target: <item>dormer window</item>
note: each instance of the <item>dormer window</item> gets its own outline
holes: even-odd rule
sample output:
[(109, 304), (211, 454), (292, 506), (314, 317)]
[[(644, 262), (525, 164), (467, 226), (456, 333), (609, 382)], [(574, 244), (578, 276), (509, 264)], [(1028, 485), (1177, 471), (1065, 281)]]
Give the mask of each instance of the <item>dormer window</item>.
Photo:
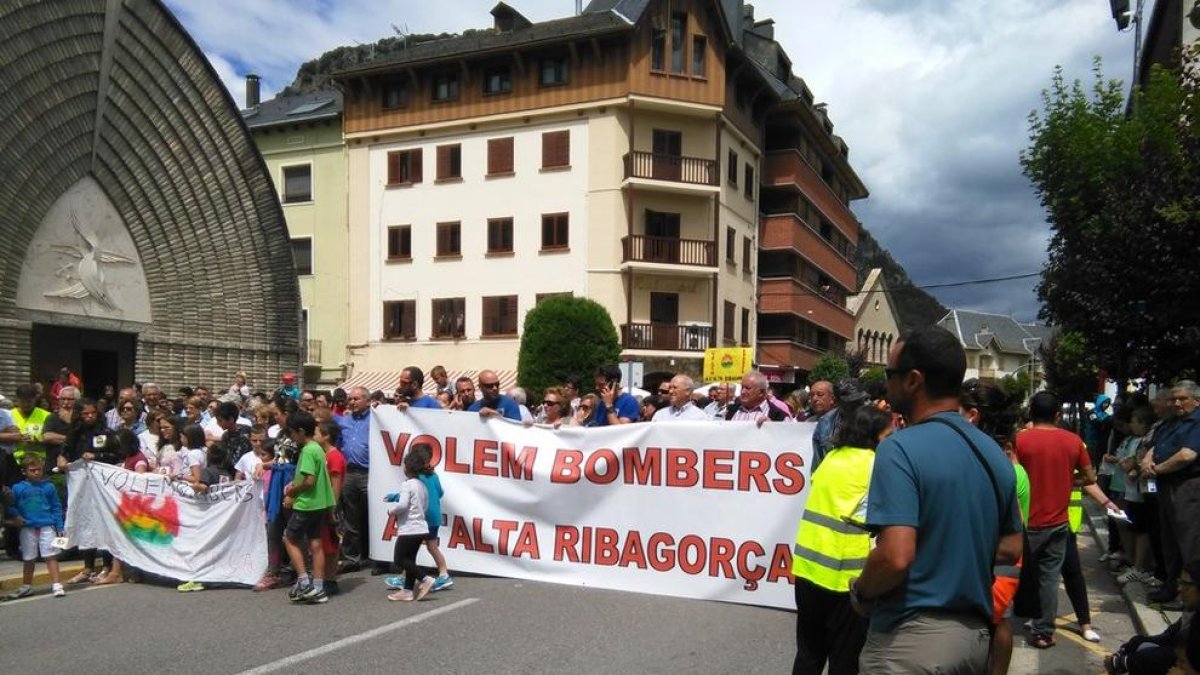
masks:
[(511, 92), (512, 86), (510, 69), (507, 67), (503, 67), (486, 70), (484, 74), (483, 87), (483, 93), (489, 95), (507, 93)]
[(432, 100), (436, 102), (457, 100), (459, 92), (459, 82), (457, 73), (442, 73), (434, 76), (432, 83)]
[(568, 63), (565, 57), (549, 58), (541, 60), (539, 67), (539, 84), (543, 86), (561, 85), (567, 83), (568, 77)]

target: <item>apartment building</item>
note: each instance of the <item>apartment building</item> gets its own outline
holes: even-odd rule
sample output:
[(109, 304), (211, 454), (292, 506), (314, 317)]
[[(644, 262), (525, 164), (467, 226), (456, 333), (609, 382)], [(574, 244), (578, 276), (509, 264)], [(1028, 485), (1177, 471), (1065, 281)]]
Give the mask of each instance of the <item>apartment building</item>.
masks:
[(533, 24), (503, 2), (493, 9), (493, 31), (413, 46), (402, 53), (355, 66), (335, 74), (345, 98), (351, 260), (364, 283), (353, 292), (349, 308), (351, 380), (386, 382), (377, 376), (411, 363), (462, 370), (515, 368), (524, 315), (543, 298), (559, 293), (591, 298), (608, 309), (620, 336), (624, 359), (644, 362), (644, 372), (701, 372), (704, 349), (716, 345), (754, 344), (758, 175), (762, 151), (753, 126), (731, 118), (725, 103), (732, 98), (726, 71), (735, 43), (721, 3), (692, 0), (665, 2), (595, 0), (578, 16)]
[(301, 293), (301, 311), (303, 382), (307, 385), (333, 385), (345, 376), (348, 307), (353, 269), (348, 264), (346, 147), (342, 136), (342, 94), (335, 89), (283, 96), (260, 102), (258, 76), (247, 76), (246, 108), (241, 112), (271, 176), (286, 220), (293, 259)]
[(350, 296), (349, 380), (385, 385), (399, 367), (409, 363), (463, 370), (515, 368), (524, 317), (542, 298), (559, 293), (591, 298), (607, 308), (620, 337), (623, 359), (642, 362), (645, 375), (667, 372), (701, 373), (704, 349), (716, 346), (758, 346), (759, 359), (780, 381), (792, 381), (824, 351), (844, 348), (855, 327), (845, 299), (856, 287), (852, 260), (859, 226), (847, 205), (867, 192), (848, 163), (848, 150), (776, 41), (770, 20), (755, 21), (753, 8), (735, 0), (593, 0), (579, 15), (534, 24), (504, 2), (494, 6), (492, 30), (422, 44), (339, 71), (334, 76), (345, 96), (344, 130), (348, 160), (349, 250), (364, 283)]

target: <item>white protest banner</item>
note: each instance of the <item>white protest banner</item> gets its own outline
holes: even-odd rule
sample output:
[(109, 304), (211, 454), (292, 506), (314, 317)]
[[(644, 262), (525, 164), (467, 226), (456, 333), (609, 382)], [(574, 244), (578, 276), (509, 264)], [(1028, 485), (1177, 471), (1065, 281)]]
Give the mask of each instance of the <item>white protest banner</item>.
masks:
[(207, 493), (195, 494), (187, 484), (153, 473), (135, 473), (118, 466), (79, 461), (71, 465), (68, 475), (67, 537), (72, 546), (103, 549), (132, 566), (157, 575), (179, 580), (255, 584), (265, 573), (268, 557), (261, 493), (253, 481), (241, 481), (212, 486)]
[(429, 443), (444, 491), (441, 546), (452, 569), (508, 577), (794, 609), (790, 572), (792, 543), (805, 501), (813, 424), (730, 422), (649, 423), (597, 428), (530, 428), (502, 419), (482, 420), (477, 414), (379, 406), (372, 412), (370, 491), (371, 558), (392, 560), (395, 526), (382, 499), (404, 480), (402, 457), (415, 443)]

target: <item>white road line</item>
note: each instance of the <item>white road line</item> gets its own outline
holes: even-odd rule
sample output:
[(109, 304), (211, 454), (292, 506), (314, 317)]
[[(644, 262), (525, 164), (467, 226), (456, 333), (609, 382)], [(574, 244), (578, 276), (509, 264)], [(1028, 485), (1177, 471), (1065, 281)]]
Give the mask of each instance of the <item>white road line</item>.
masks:
[(424, 613), (387, 624), (358, 635), (351, 636), (242, 672), (237, 675), (261, 675), (278, 671), (291, 666), (384, 634), (470, 605), (478, 601), (478, 598), (469, 598)]

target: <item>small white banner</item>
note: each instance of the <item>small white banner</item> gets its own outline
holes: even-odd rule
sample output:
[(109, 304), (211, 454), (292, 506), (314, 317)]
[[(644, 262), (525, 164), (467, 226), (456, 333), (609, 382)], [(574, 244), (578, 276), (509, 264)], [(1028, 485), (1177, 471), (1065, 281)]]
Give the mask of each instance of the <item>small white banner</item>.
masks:
[(790, 572), (792, 542), (806, 500), (813, 424), (730, 422), (647, 423), (598, 428), (528, 428), (504, 419), (482, 420), (477, 414), (379, 406), (372, 413), (370, 492), (371, 558), (392, 561), (395, 525), (382, 498), (404, 480), (402, 457), (416, 443), (429, 443), (443, 488), (441, 546), (452, 569), (507, 577), (794, 609)]
[(79, 461), (71, 465), (68, 475), (69, 505), (66, 522), (67, 537), (74, 547), (106, 549), (123, 562), (150, 573), (184, 581), (255, 584), (266, 571), (268, 555), (261, 493), (252, 481), (233, 482), (211, 487), (206, 494), (195, 494), (188, 485), (153, 473), (135, 473), (118, 466)]

